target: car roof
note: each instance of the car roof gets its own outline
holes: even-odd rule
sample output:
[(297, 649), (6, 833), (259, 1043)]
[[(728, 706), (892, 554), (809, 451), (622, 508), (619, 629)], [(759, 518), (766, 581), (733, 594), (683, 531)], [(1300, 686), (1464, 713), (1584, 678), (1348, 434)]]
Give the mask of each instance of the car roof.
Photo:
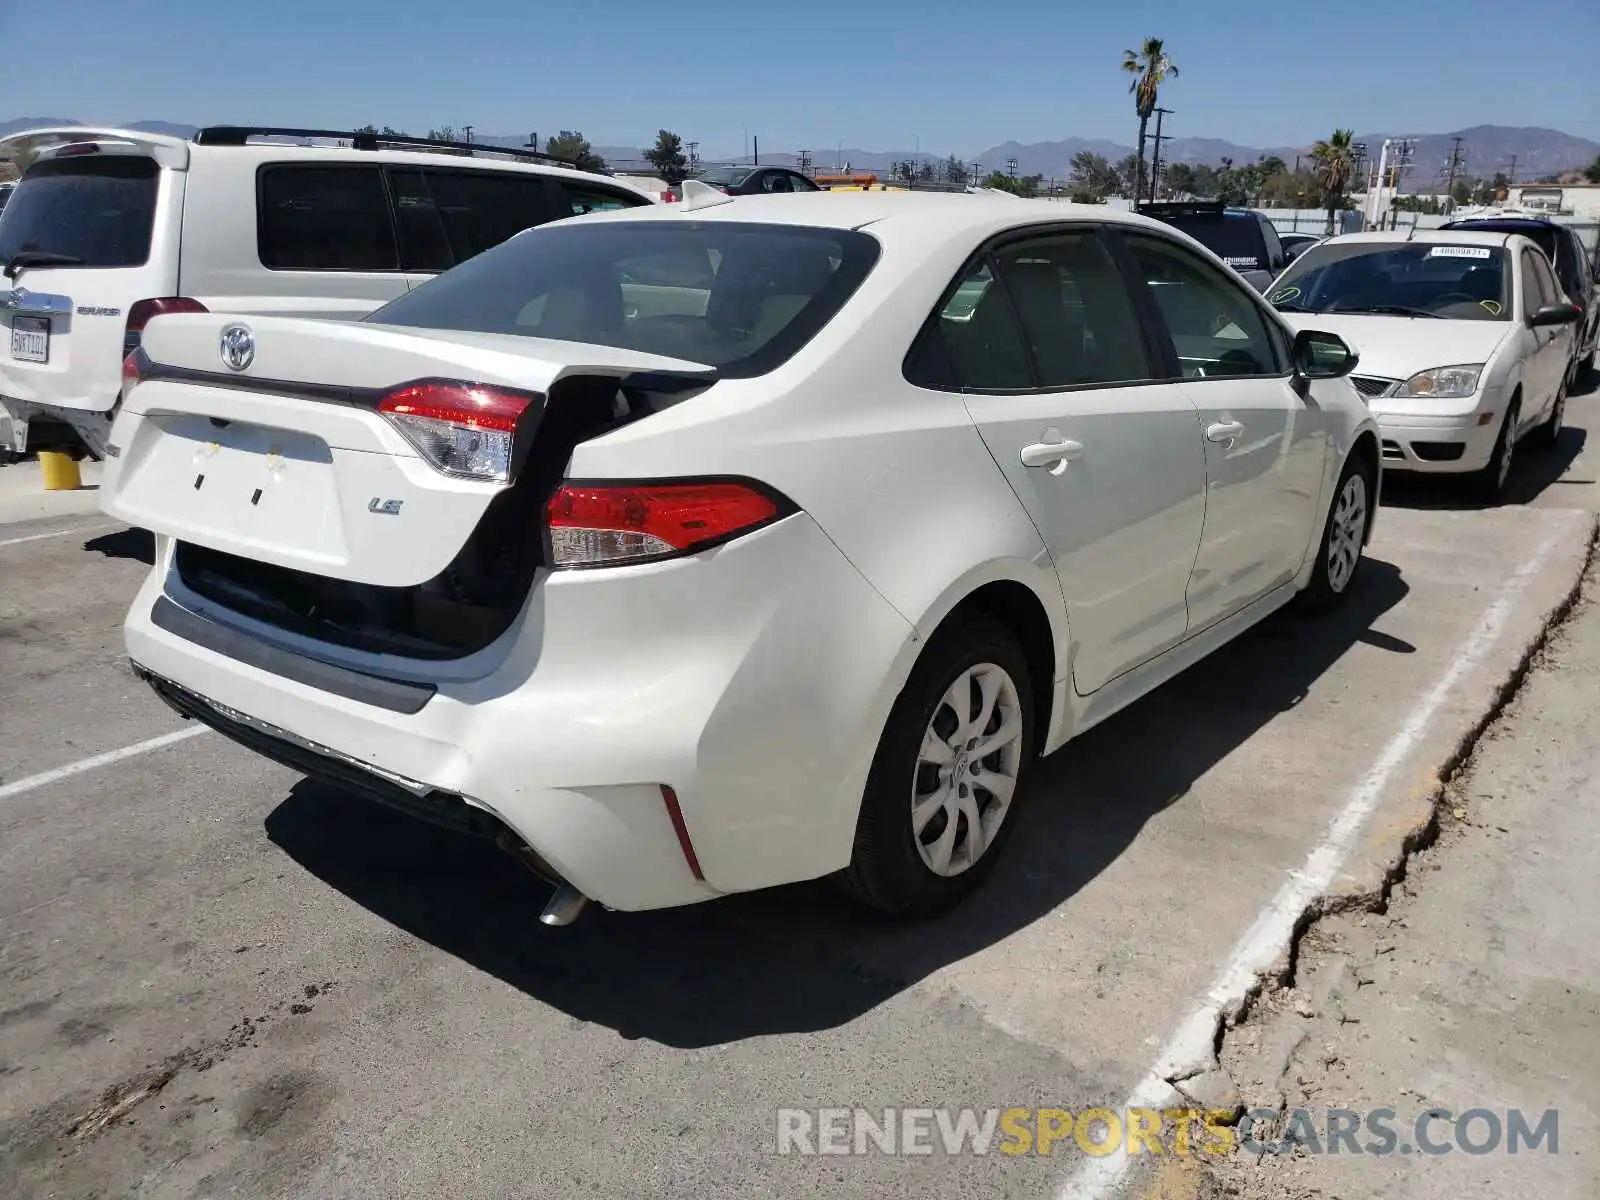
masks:
[(870, 229), (878, 237), (953, 240), (963, 237), (986, 237), (1010, 227), (1055, 222), (1089, 221), (1184, 235), (1158, 220), (1106, 206), (1040, 199), (1021, 199), (1009, 194), (986, 194), (906, 191), (900, 192), (816, 192), (730, 197), (702, 207), (685, 203), (587, 214), (583, 222), (638, 221), (744, 222), (843, 230)]
[(490, 157), (498, 149), (491, 145), (482, 146), (483, 157), (425, 148), (409, 149), (392, 146), (364, 149), (335, 145), (308, 145), (292, 140), (245, 141), (241, 144), (211, 144), (171, 135), (114, 127), (86, 126), (53, 126), (17, 131), (0, 138), (0, 147), (50, 152), (63, 145), (88, 142), (125, 143), (146, 148), (164, 165), (185, 169), (194, 154), (291, 161), (373, 161), (422, 166), (440, 166), (441, 160), (500, 171), (517, 171), (593, 183), (601, 180), (650, 198), (640, 187), (610, 175), (584, 171), (555, 162)]
[(1457, 229), (1413, 229), (1406, 231), (1370, 231), (1337, 235), (1323, 240), (1327, 245), (1358, 243), (1391, 244), (1408, 242), (1422, 244), (1456, 244), (1498, 247), (1507, 245), (1518, 236), (1504, 231)]

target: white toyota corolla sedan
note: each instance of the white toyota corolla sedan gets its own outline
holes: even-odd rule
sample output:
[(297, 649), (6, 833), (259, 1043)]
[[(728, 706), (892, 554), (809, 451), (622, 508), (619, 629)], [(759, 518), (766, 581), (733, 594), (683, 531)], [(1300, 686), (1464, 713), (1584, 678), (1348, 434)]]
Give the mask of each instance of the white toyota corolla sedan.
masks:
[(125, 623), (131, 660), (167, 703), (263, 754), (423, 816), (492, 833), (558, 886), (545, 920), (568, 921), (589, 897), (617, 910), (648, 910), (835, 873), (863, 901), (898, 914), (931, 913), (968, 893), (999, 860), (1034, 762), (1301, 595), (1324, 607), (1348, 593), (1376, 512), (1380, 462), (1376, 427), (1347, 377), (1354, 360), (1338, 337), (1293, 331), (1250, 286), (1184, 235), (1148, 219), (1091, 207), (962, 195), (875, 194), (729, 198), (691, 185), (683, 204), (585, 217), (529, 230), (352, 324), (201, 314), (156, 318), (128, 363), (105, 487), (107, 512), (157, 533), (157, 560)]
[(1503, 495), (1517, 442), (1532, 435), (1543, 445), (1553, 445), (1562, 426), (1576, 324), (1581, 314), (1565, 296), (1542, 249), (1530, 239), (1502, 231), (1417, 231), (1358, 233), (1330, 238), (1307, 250), (1267, 291), (1271, 300), (1296, 326), (1339, 333), (1360, 353), (1361, 369), (1352, 381), (1366, 397), (1381, 426), (1385, 469), (1468, 475), (1480, 499), (1493, 504)]

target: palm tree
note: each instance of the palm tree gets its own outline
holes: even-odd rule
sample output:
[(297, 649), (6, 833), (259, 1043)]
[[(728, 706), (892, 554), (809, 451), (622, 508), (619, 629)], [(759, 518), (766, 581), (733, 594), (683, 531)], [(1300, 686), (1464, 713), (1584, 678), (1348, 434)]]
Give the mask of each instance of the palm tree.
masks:
[(1338, 206), (1350, 183), (1354, 166), (1353, 130), (1336, 129), (1329, 139), (1318, 141), (1311, 150), (1311, 157), (1316, 165), (1318, 179), (1327, 211), (1327, 235), (1335, 233), (1335, 216)]
[(1136, 111), (1139, 118), (1138, 152), (1138, 175), (1135, 185), (1134, 204), (1138, 204), (1144, 191), (1147, 131), (1148, 123), (1158, 104), (1158, 87), (1170, 77), (1178, 77), (1179, 71), (1165, 51), (1163, 38), (1150, 37), (1143, 40), (1141, 51), (1125, 50), (1122, 69), (1134, 77), (1129, 87), (1129, 92), (1135, 95)]

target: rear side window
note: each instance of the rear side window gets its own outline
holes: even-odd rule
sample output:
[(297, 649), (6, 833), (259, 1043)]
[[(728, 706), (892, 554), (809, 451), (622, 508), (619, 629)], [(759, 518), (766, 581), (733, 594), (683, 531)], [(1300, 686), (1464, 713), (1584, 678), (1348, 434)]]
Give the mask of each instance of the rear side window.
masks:
[(856, 231), (717, 221), (695, 224), (643, 221), (557, 223), (530, 231), (417, 288), (368, 316), (370, 322), (418, 328), (506, 334), (580, 342), (635, 350), (714, 367), (722, 377), (749, 377), (773, 370), (815, 336), (851, 296), (877, 260), (878, 242)]
[(585, 187), (564, 182), (561, 187), (571, 213), (561, 215), (582, 215), (595, 212), (608, 211), (642, 206), (648, 201), (605, 189)]
[(1258, 218), (1253, 214), (1229, 214), (1217, 215), (1201, 213), (1163, 216), (1162, 220), (1192, 237), (1236, 270), (1266, 269), (1268, 265), (1267, 247)]
[(321, 271), (396, 271), (399, 265), (395, 234), (381, 170), (376, 166), (268, 166), (259, 175), (258, 252), (263, 266), (276, 270)]
[(463, 262), (550, 218), (543, 177), (505, 173), (428, 171), (421, 173), (456, 263)]
[(1032, 355), (1040, 388), (1059, 388), (1134, 381), (1152, 378), (1140, 328), (1124, 283), (1097, 233), (1083, 230), (1003, 247), (995, 256), (1001, 279), (1015, 306)]
[(38, 162), (29, 169), (0, 214), (0, 259), (8, 260), (19, 251), (37, 251), (77, 260), (50, 265), (98, 268), (132, 267), (144, 264), (149, 256), (156, 206), (160, 168), (153, 159), (135, 155), (92, 154)]

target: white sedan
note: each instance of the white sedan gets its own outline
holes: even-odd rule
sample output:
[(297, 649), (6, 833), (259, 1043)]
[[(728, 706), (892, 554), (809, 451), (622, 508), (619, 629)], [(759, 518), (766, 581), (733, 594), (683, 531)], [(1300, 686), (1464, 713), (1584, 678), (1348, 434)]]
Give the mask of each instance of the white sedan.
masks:
[(353, 324), (204, 315), (157, 317), (130, 361), (105, 484), (107, 512), (158, 533), (156, 564), (126, 619), (126, 646), (139, 671), (170, 705), (267, 755), (419, 814), (493, 833), (558, 887), (545, 920), (563, 924), (589, 899), (633, 911), (836, 874), (860, 899), (897, 914), (934, 912), (964, 896), (998, 862), (1035, 762), (1300, 595), (1317, 608), (1350, 590), (1379, 500), (1378, 431), (1346, 376), (1354, 360), (1338, 337), (1294, 332), (1238, 275), (1169, 226), (1103, 208), (957, 195), (726, 197), (689, 184), (684, 203), (551, 224), (519, 235)]
[(1368, 232), (1334, 237), (1304, 252), (1267, 292), (1272, 303), (1298, 327), (1337, 332), (1360, 354), (1360, 374), (1353, 378), (1381, 424), (1385, 469), (1469, 475), (1480, 498), (1493, 504), (1504, 492), (1517, 442), (1533, 434), (1544, 445), (1554, 444), (1562, 425), (1578, 310), (1566, 299), (1543, 251), (1533, 241), (1515, 234), (1465, 231)]

